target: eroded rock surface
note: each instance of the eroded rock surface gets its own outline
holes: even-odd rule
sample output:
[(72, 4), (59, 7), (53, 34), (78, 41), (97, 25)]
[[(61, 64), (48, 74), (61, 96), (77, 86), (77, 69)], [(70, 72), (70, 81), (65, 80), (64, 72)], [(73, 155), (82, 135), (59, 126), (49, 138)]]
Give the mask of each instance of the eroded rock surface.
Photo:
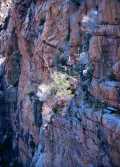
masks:
[(15, 166), (17, 162), (21, 162), (24, 167), (79, 167), (119, 167), (120, 162), (119, 151), (119, 128), (120, 90), (120, 45), (120, 2), (117, 0), (42, 0), (14, 0), (13, 2), (5, 1), (0, 3), (1, 7), (0, 13), (4, 14), (4, 5), (7, 5), (4, 17), (0, 19), (1, 24), (0, 39), (0, 53), (2, 58), (6, 57), (5, 67), (3, 77), (0, 81), (0, 103), (4, 104), (1, 108), (0, 118), (1, 122), (0, 127), (2, 129), (4, 125), (4, 119), (9, 118), (8, 122), (12, 133), (10, 147), (16, 155), (14, 161), (10, 156), (8, 166)]

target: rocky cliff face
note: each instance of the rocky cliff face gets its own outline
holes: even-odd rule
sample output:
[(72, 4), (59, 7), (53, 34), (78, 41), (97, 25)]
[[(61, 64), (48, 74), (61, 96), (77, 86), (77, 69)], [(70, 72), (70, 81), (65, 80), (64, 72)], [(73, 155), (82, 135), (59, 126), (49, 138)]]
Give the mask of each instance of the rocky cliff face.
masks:
[[(13, 166), (18, 165), (28, 167), (69, 167), (93, 167), (119, 167), (120, 159), (119, 152), (120, 142), (119, 144), (120, 122), (119, 118), (120, 100), (120, 78), (119, 74), (120, 60), (119, 54), (120, 48), (120, 2), (117, 0), (32, 0), (14, 0), (13, 2), (7, 1), (5, 3), (1, 2), (1, 13), (0, 50), (1, 57), (0, 72), (0, 101), (1, 105), (0, 112), (1, 146), (0, 150), (1, 166)], [(9, 141), (9, 148), (3, 148), (5, 142)], [(14, 158), (9, 155), (12, 150)], [(4, 14), (4, 7), (8, 9)], [(5, 158), (8, 158), (6, 165)]]

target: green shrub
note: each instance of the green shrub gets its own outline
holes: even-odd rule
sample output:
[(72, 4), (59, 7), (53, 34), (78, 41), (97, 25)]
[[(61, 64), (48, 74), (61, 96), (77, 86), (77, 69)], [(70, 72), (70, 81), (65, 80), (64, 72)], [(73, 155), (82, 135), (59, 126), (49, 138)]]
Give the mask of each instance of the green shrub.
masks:
[(53, 82), (52, 82), (51, 86), (51, 90), (55, 92), (57, 96), (61, 97), (64, 96), (71, 96), (69, 97), (73, 96), (70, 83), (70, 77), (66, 74), (59, 72), (55, 71), (52, 75)]

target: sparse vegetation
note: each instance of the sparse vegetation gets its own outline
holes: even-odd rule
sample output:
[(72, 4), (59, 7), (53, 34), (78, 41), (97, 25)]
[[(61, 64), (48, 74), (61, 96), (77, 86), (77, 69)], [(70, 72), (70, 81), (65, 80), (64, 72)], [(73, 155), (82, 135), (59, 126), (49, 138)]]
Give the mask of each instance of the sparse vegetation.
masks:
[(44, 17), (42, 18), (41, 18), (40, 22), (40, 26), (44, 25), (45, 21), (45, 17)]
[(34, 91), (31, 91), (26, 94), (31, 97), (35, 95)]
[(62, 109), (60, 106), (56, 105), (52, 108), (52, 111), (56, 114), (58, 114)]
[(53, 82), (51, 85), (51, 90), (56, 93), (56, 95), (60, 97), (63, 96), (67, 96), (72, 97), (73, 96), (71, 88), (70, 79), (70, 77), (66, 74), (59, 72), (55, 71), (52, 76)]
[(74, 77), (78, 77), (80, 74), (80, 63), (79, 62), (73, 65), (69, 65), (68, 62), (68, 56), (63, 55), (60, 54), (56, 55), (53, 61), (54, 66), (58, 69), (57, 70), (64, 74), (65, 72), (67, 76), (68, 75)]
[(94, 98), (95, 97), (91, 97), (91, 99), (89, 99), (91, 104), (93, 108), (97, 109), (101, 109), (106, 107), (107, 104), (106, 103)]
[(81, 2), (79, 1), (81, 0), (71, 0), (72, 2), (79, 6)]
[(94, 104), (94, 108), (99, 109), (99, 108), (103, 108), (104, 107), (104, 103), (101, 102), (97, 100), (92, 104)]

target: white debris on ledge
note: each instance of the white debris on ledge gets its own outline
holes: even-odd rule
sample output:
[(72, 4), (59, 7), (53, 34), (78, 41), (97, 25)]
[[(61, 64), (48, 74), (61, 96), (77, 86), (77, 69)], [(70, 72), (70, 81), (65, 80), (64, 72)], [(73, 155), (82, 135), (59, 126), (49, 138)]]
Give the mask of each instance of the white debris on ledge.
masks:
[(38, 86), (38, 89), (36, 95), (39, 99), (41, 101), (45, 101), (50, 94), (50, 86), (45, 84), (42, 84)]

